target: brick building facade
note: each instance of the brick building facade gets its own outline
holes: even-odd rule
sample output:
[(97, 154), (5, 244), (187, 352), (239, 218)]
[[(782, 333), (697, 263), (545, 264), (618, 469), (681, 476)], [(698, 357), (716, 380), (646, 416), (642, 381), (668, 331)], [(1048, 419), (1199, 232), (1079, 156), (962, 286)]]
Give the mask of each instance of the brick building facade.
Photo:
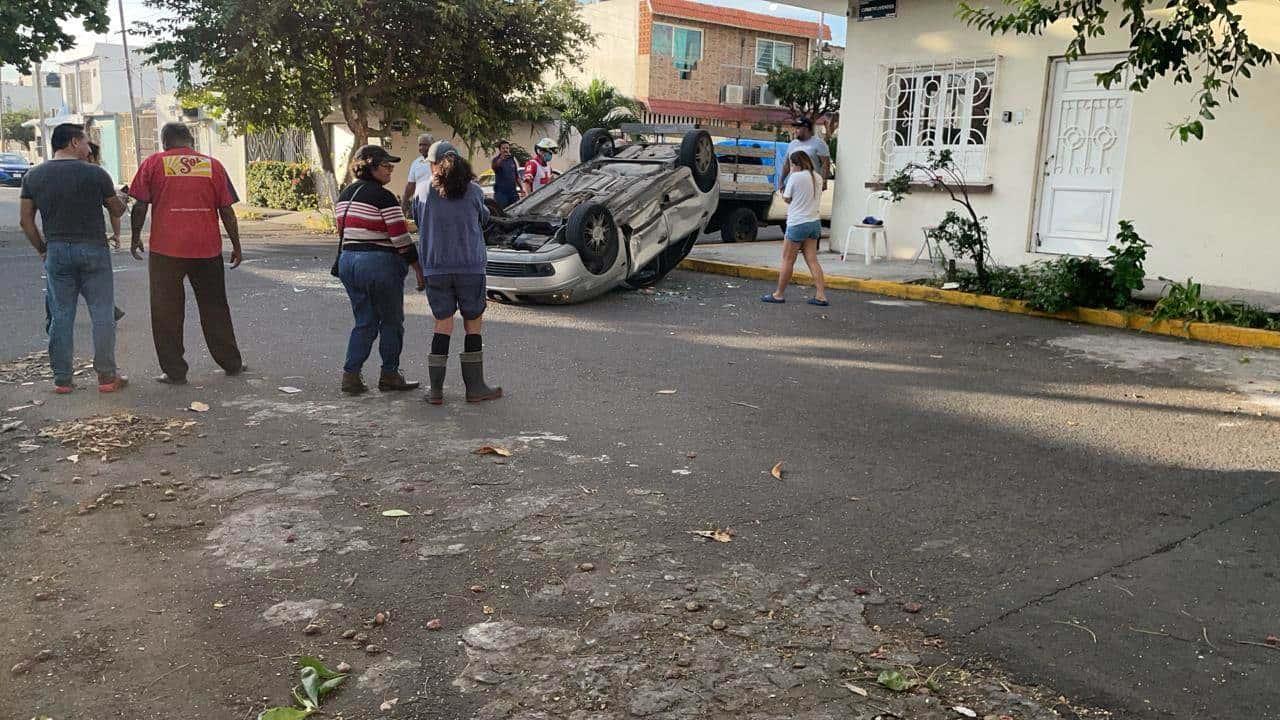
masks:
[(683, 0), (602, 0), (582, 6), (585, 19), (603, 34), (578, 71), (584, 80), (599, 77), (646, 103), (650, 122), (727, 122), (761, 123), (782, 122), (787, 116), (764, 88), (767, 67), (785, 64), (804, 69), (811, 62), (820, 32), (825, 46), (831, 36), (829, 26)]

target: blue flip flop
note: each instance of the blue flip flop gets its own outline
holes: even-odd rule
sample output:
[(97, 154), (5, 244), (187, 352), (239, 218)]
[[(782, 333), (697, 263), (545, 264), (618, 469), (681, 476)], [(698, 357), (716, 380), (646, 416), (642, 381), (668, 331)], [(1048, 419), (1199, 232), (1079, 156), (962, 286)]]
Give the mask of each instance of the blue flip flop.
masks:
[(775, 297), (771, 294), (765, 294), (760, 298), (762, 302), (772, 304), (781, 304), (786, 302), (785, 298), (779, 299)]
[(807, 300), (808, 304), (821, 307), (828, 307), (830, 304), (827, 300), (820, 300), (816, 298), (811, 298)]

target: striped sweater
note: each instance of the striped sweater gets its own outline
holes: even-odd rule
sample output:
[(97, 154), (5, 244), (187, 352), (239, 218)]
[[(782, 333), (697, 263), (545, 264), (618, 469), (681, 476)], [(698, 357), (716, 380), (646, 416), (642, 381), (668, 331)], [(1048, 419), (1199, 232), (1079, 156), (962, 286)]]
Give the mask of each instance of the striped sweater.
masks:
[(393, 194), (377, 183), (369, 181), (357, 181), (343, 190), (336, 206), (336, 223), (343, 240), (343, 249), (368, 249), (383, 248), (417, 256), (400, 204)]

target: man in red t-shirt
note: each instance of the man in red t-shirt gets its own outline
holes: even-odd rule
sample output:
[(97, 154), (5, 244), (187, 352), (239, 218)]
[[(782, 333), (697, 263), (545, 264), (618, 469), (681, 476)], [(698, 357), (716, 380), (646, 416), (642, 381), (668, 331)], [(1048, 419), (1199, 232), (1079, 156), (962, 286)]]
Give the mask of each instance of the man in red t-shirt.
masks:
[(184, 358), (183, 333), (186, 295), (182, 280), (189, 279), (198, 307), (202, 330), (213, 359), (229, 375), (239, 375), (245, 368), (235, 337), (226, 292), (219, 217), (225, 227), (232, 246), (230, 265), (233, 269), (241, 264), (242, 254), (237, 221), (231, 206), (238, 200), (223, 166), (214, 158), (195, 152), (193, 135), (183, 123), (168, 123), (161, 129), (162, 152), (151, 155), (141, 164), (128, 191), (137, 202), (131, 213), (132, 253), (139, 260), (143, 251), (141, 232), (150, 206), (154, 206), (150, 233), (151, 253), (149, 261), (151, 319), (154, 343), (163, 375), (155, 379), (166, 384), (186, 384), (188, 367)]

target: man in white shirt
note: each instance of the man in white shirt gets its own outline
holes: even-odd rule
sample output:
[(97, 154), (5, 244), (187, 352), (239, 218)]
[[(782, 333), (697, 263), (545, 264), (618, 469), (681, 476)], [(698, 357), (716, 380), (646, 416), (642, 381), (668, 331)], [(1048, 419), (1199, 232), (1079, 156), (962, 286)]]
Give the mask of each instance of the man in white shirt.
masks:
[(407, 181), (402, 198), (402, 210), (406, 217), (416, 218), (416, 209), (412, 206), (416, 191), (416, 187), (419, 182), (429, 182), (431, 172), (429, 164), (426, 159), (430, 148), (434, 142), (433, 136), (429, 133), (423, 133), (418, 136), (418, 148), (420, 155), (413, 160), (409, 168)]
[[(821, 190), (825, 190), (830, 173), (830, 151), (828, 145), (821, 139), (814, 135), (814, 126), (812, 120), (804, 116), (793, 121), (792, 125), (795, 129), (794, 138), (788, 145), (786, 153), (788, 159), (795, 151), (803, 151), (810, 156), (814, 166), (820, 177), (822, 185)], [(785, 188), (787, 178), (791, 171), (790, 163), (786, 163), (779, 181), (779, 188)]]

